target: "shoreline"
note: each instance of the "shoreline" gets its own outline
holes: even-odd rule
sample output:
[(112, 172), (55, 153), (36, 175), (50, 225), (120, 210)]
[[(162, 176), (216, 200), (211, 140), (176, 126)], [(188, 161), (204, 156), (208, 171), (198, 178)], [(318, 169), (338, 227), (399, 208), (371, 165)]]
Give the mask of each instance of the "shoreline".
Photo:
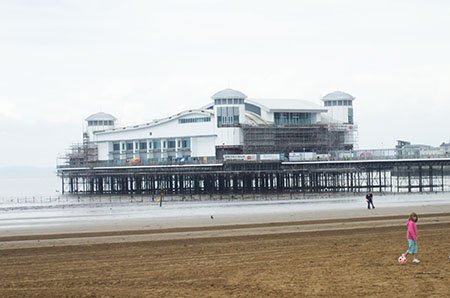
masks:
[[(333, 192), (311, 193), (307, 192), (289, 193), (246, 194), (227, 194), (195, 195), (164, 195), (163, 201), (168, 202), (218, 202), (227, 201), (231, 202), (248, 201), (266, 201), (289, 200), (303, 200), (328, 199), (348, 197), (353, 198), (359, 197), (364, 198), (366, 191), (360, 192)], [(54, 195), (0, 196), (0, 205), (8, 203), (26, 204), (37, 203), (75, 202), (124, 203), (128, 202), (131, 203), (154, 202), (160, 198), (160, 195), (144, 194), (131, 195), (109, 194), (100, 195), (78, 194), (63, 194), (59, 195), (55, 194)], [(371, 191), (375, 195), (375, 199), (387, 196), (394, 196), (398, 197), (405, 196), (421, 196), (448, 195), (450, 199), (450, 192), (446, 191), (420, 192), (383, 192)]]

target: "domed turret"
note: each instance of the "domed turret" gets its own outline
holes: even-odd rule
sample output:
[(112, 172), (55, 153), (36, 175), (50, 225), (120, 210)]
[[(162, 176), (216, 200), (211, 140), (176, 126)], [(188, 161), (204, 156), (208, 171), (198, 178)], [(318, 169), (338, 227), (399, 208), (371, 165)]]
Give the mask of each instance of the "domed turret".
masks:
[(239, 91), (228, 88), (220, 91), (216, 93), (211, 97), (214, 101), (214, 108), (216, 116), (217, 123), (217, 127), (228, 127), (239, 126), (240, 122), (245, 120), (245, 100), (247, 97), (245, 94)]
[(244, 99), (244, 101), (247, 97), (245, 94), (239, 91), (228, 88), (220, 91), (216, 93), (211, 97), (213, 100), (220, 99)]
[(320, 99), (324, 102), (324, 106), (328, 109), (327, 115), (339, 123), (346, 123), (353, 124), (354, 121), (353, 116), (353, 101), (356, 98), (347, 93), (340, 91), (336, 91), (326, 95)]
[(355, 99), (356, 98), (347, 93), (340, 91), (336, 91), (325, 95), (322, 99), (323, 101), (338, 100), (351, 100), (351, 101)]
[(97, 131), (105, 130), (114, 128), (115, 124), (116, 118), (110, 114), (109, 114), (102, 112), (98, 112), (100, 113), (93, 114), (86, 118), (85, 120), (86, 124), (85, 129), (85, 137), (87, 137), (89, 141), (93, 141), (93, 134), (96, 130)]

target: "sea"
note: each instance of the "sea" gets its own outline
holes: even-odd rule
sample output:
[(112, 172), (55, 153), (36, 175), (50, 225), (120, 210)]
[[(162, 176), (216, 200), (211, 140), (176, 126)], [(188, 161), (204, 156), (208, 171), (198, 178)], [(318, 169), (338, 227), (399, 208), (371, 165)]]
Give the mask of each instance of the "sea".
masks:
[(61, 189), (61, 179), (57, 176), (55, 168), (47, 167), (0, 167), (0, 199), (17, 198), (32, 198), (55, 197), (60, 195)]

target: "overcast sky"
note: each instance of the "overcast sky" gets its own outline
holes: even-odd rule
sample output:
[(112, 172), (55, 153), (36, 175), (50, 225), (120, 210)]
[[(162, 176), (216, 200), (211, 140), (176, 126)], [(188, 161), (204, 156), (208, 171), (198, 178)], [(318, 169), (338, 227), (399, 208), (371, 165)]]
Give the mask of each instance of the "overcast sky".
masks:
[(232, 0), (216, 1), (212, 0), (114, 1), (0, 0), (0, 166), (20, 165), (55, 166), (57, 156), (73, 143), (81, 142), (83, 120), (91, 114), (101, 111), (113, 114), (125, 125), (146, 122), (207, 104), (214, 93), (228, 87), (239, 90), (253, 98), (300, 98), (321, 104), (320, 97), (339, 89), (355, 96), (354, 117), (359, 127), (359, 149), (394, 148), (397, 139), (436, 146), (449, 141), (450, 87), (450, 1), (379, 0), (373, 1), (280, 0), (274, 1)]

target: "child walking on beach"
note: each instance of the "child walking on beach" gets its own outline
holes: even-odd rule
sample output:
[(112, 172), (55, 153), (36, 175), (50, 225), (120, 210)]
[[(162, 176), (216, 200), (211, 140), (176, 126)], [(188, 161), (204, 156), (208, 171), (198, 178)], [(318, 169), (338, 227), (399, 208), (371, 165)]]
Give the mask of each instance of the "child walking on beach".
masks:
[(408, 254), (412, 254), (414, 258), (412, 262), (416, 264), (421, 263), (419, 262), (421, 261), (416, 258), (418, 251), (418, 246), (417, 242), (418, 238), (417, 224), (418, 218), (417, 214), (413, 212), (414, 213), (411, 213), (407, 222), (407, 233), (408, 247), (407, 251), (402, 255), (406, 257)]

